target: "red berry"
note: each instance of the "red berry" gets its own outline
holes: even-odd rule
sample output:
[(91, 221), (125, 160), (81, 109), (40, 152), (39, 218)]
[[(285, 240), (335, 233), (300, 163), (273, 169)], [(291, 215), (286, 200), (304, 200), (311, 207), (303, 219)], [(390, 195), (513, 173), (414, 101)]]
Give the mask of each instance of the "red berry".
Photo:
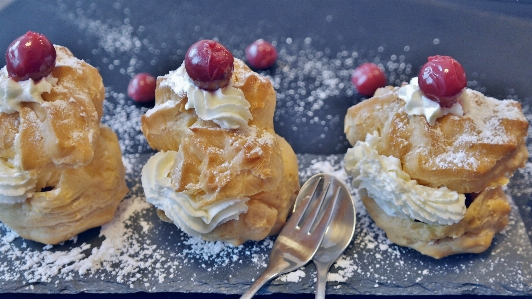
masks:
[(154, 77), (149, 74), (145, 73), (139, 73), (131, 80), (128, 86), (127, 92), (129, 97), (130, 97), (135, 101), (141, 103), (151, 102), (155, 98), (156, 80)]
[(456, 102), (462, 91), (467, 86), (467, 81), (464, 69), (456, 60), (448, 56), (438, 56), (430, 56), (427, 63), (420, 69), (418, 76), (418, 81), (420, 89), (426, 97), (440, 104), (440, 106), (448, 108), (452, 106)]
[(201, 40), (192, 45), (188, 50), (185, 57), (185, 68), (189, 76), (193, 81), (195, 85), (204, 90), (213, 91), (227, 86), (230, 82), (234, 66), (234, 58), (230, 51), (218, 42), (211, 40)]
[(262, 39), (259, 39), (252, 43), (245, 50), (247, 62), (253, 67), (257, 69), (266, 69), (271, 67), (275, 64), (277, 57), (277, 52), (274, 46), (270, 43)]
[(365, 96), (370, 96), (374, 94), (377, 89), (386, 85), (386, 78), (383, 72), (376, 64), (372, 63), (364, 63), (355, 69), (353, 73), (351, 78), (352, 82), (359, 93)]
[(9, 77), (16, 81), (22, 81), (30, 78), (36, 81), (50, 74), (55, 66), (56, 52), (53, 45), (44, 35), (30, 31), (14, 40), (9, 46), (6, 52), (6, 66)]

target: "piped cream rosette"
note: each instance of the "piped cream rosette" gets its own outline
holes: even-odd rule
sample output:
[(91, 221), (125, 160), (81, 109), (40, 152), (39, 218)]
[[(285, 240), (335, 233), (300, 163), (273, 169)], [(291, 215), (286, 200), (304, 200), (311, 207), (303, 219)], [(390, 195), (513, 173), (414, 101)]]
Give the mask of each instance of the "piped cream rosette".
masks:
[[(158, 208), (164, 211), (165, 215), (174, 222), (185, 232), (193, 236), (198, 236), (209, 233), (219, 225), (230, 220), (238, 220), (240, 214), (248, 211), (246, 203), (250, 198), (233, 198), (225, 199), (204, 207), (197, 206), (197, 201), (185, 192), (175, 192), (170, 177), (172, 168), (174, 167), (179, 153), (176, 151), (158, 152), (148, 161), (143, 170), (142, 182), (147, 200)], [(209, 198), (200, 198), (199, 202), (205, 201), (210, 202)]]

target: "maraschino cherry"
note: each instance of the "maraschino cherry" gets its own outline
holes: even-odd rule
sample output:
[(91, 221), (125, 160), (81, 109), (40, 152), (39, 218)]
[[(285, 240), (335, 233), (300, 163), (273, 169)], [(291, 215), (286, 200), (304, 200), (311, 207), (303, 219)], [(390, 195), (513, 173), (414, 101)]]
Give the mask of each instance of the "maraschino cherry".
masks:
[(357, 90), (361, 95), (368, 96), (372, 96), (378, 88), (386, 86), (386, 78), (383, 72), (376, 64), (372, 63), (364, 63), (355, 69), (352, 75), (351, 81)]
[(9, 46), (6, 52), (6, 66), (9, 77), (16, 81), (22, 81), (30, 78), (37, 81), (51, 73), (55, 66), (56, 55), (56, 51), (53, 45), (44, 35), (30, 31), (14, 40)]
[(441, 107), (449, 108), (456, 103), (459, 96), (467, 84), (466, 74), (461, 64), (450, 56), (438, 56), (430, 56), (427, 63), (420, 69), (418, 76), (418, 81), (420, 89), (427, 98), (439, 103)]
[(270, 43), (262, 39), (258, 39), (247, 47), (245, 51), (248, 64), (254, 68), (259, 69), (267, 69), (271, 67), (275, 64), (277, 57), (277, 52), (274, 46)]
[(185, 57), (185, 69), (195, 85), (200, 88), (209, 91), (214, 91), (220, 88), (224, 88), (229, 84), (234, 68), (234, 58), (230, 51), (218, 42), (211, 40), (200, 40), (192, 45), (188, 50)]
[(156, 79), (148, 73), (139, 73), (131, 80), (128, 86), (127, 92), (129, 97), (131, 97), (135, 102), (142, 103), (150, 102), (155, 99)]

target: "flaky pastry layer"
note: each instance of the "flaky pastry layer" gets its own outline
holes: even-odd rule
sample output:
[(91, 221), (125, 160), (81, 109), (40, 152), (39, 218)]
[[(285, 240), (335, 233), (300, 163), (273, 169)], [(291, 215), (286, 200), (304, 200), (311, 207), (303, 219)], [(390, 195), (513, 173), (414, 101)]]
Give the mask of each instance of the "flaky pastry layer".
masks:
[(345, 119), (345, 131), (347, 139), (353, 145), (359, 140), (364, 141), (367, 134), (377, 131), (382, 138), (377, 149), (380, 155), (396, 157), (401, 160), (403, 170), (422, 185), (438, 188), (443, 186), (460, 193), (474, 193), (508, 183), (508, 178), (519, 168), (525, 166), (528, 156), (525, 140), (527, 135), (528, 123), (521, 111), (519, 102), (509, 102), (508, 106), (517, 113), (509, 118), (504, 111), (494, 110), (487, 102), (487, 98), (477, 92), (469, 92), (470, 98), (478, 107), (468, 112), (473, 118), (477, 115), (491, 115), (485, 118), (486, 125), (481, 126), (466, 114), (463, 118), (449, 114), (437, 119), (434, 126), (429, 125), (424, 116), (407, 115), (404, 109), (405, 102), (397, 97), (393, 88), (387, 87), (377, 91), (375, 96), (348, 109)]
[(122, 158), (117, 137), (111, 129), (102, 125), (96, 144), (94, 157), (88, 165), (77, 169), (71, 168), (53, 171), (43, 190), (37, 192), (23, 203), (13, 204), (0, 204), (0, 220), (24, 238), (47, 244), (55, 244), (67, 240), (88, 229), (99, 226), (111, 220), (119, 203), (128, 191), (125, 181), (125, 169), (122, 163)]
[(468, 208), (465, 217), (458, 223), (451, 225), (431, 225), (408, 219), (404, 219), (387, 215), (363, 189), (360, 192), (362, 201), (368, 212), (377, 225), (384, 230), (389, 240), (396, 244), (412, 248), (424, 254), (438, 259), (450, 255), (464, 253), (481, 253), (489, 247), (495, 234), (501, 231), (507, 224), (511, 208), (501, 186), (493, 189), (486, 190), (479, 193)]

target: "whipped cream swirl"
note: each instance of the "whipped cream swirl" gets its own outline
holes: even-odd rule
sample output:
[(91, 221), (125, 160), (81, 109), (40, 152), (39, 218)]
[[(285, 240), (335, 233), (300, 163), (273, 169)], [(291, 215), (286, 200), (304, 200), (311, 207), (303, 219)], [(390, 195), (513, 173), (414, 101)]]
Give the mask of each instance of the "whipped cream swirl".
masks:
[[(400, 87), (397, 91), (397, 96), (406, 102), (405, 111), (408, 115), (424, 115), (430, 125), (434, 125), (436, 120), (440, 117), (449, 114), (460, 116), (464, 116), (463, 106), (458, 102), (462, 101), (459, 97), (459, 101), (449, 108), (440, 107), (440, 104), (425, 97), (419, 87), (418, 78), (416, 77), (411, 79), (410, 83)], [(467, 96), (467, 93), (463, 92), (462, 93), (461, 97)]]
[(37, 179), (31, 176), (29, 172), (20, 169), (8, 160), (0, 159), (0, 203), (13, 204), (23, 202), (34, 194), (37, 181)]
[(249, 198), (231, 198), (223, 200), (202, 208), (195, 207), (195, 201), (186, 193), (176, 192), (169, 177), (171, 170), (174, 166), (178, 152), (174, 151), (168, 151), (166, 152), (159, 152), (150, 158), (143, 168), (141, 178), (143, 187), (147, 201), (165, 212), (165, 215), (169, 218), (186, 233), (193, 236), (209, 233), (219, 225), (230, 220), (238, 220), (240, 213), (246, 213), (248, 209), (246, 204)]
[(247, 127), (249, 120), (253, 118), (250, 109), (250, 103), (246, 100), (243, 92), (239, 89), (234, 87), (232, 81), (224, 88), (220, 88), (215, 91), (208, 91), (198, 88), (189, 77), (186, 71), (184, 63), (176, 70), (171, 72), (166, 76), (166, 80), (161, 83), (161, 86), (169, 86), (174, 92), (182, 97), (186, 95), (188, 100), (185, 106), (186, 109), (195, 109), (197, 116), (203, 120), (211, 120), (224, 129), (235, 129)]
[(466, 210), (465, 201), (465, 196), (445, 187), (434, 188), (418, 184), (416, 180), (412, 180), (408, 174), (402, 170), (400, 160), (392, 156), (387, 157), (379, 154), (375, 148), (380, 141), (379, 135), (376, 131), (374, 134), (368, 134), (365, 141), (357, 141), (354, 147), (348, 150), (345, 157), (345, 170), (354, 177), (353, 186), (365, 189), (370, 197), (390, 216), (408, 219), (415, 219), (428, 224), (448, 225), (459, 222), (465, 215)]
[(24, 102), (30, 102), (43, 103), (44, 101), (41, 95), (45, 92), (50, 93), (52, 89), (57, 83), (58, 79), (51, 76), (51, 74), (43, 78), (37, 82), (30, 78), (30, 79), (17, 82), (8, 77), (6, 66), (0, 70), (0, 112), (7, 113), (12, 113), (20, 111), (21, 103)]

